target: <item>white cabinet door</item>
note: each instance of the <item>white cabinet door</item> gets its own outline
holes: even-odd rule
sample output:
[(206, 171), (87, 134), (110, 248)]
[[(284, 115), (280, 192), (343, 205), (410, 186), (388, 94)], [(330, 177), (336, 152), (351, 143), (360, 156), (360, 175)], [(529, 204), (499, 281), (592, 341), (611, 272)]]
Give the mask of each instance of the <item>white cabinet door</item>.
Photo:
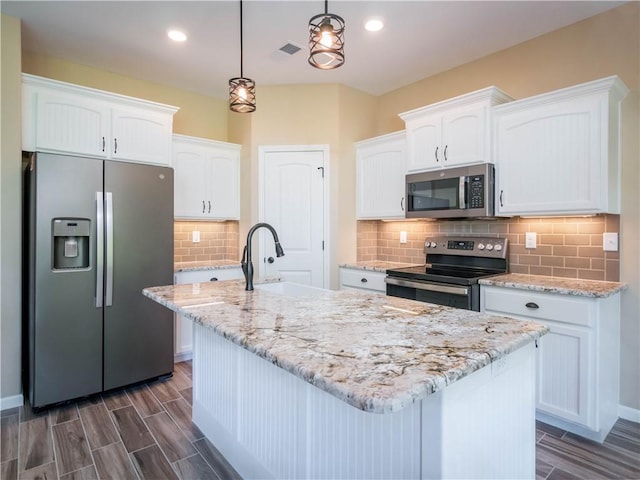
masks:
[(180, 135), (173, 135), (173, 142), (174, 194), (174, 214), (176, 218), (219, 220), (239, 219), (240, 198), (239, 191), (240, 146), (239, 145)]
[(385, 281), (386, 273), (374, 271), (341, 267), (340, 270), (340, 289), (353, 289), (379, 292), (384, 293), (386, 292), (386, 286)]
[(356, 143), (357, 179), (357, 219), (382, 219), (405, 218), (405, 199), (406, 143), (404, 131)]
[(494, 109), (495, 127), (495, 152), (497, 176), (496, 201), (496, 214), (508, 216), (519, 215), (562, 215), (608, 213), (619, 213), (620, 160), (619, 149), (619, 105), (627, 90), (616, 76), (515, 102)]
[(444, 160), (443, 151), (441, 148), (442, 130), (442, 120), (440, 115), (434, 115), (412, 121), (406, 123), (407, 148), (408, 152), (407, 163), (407, 171), (412, 172), (424, 171), (436, 168), (441, 168)]
[(208, 192), (210, 188), (210, 170), (205, 153), (201, 149), (190, 146), (186, 148), (180, 143), (174, 141), (173, 149), (174, 185), (174, 217), (179, 218), (199, 218), (204, 217), (207, 209)]
[(90, 100), (77, 95), (42, 90), (36, 93), (36, 149), (43, 151), (62, 152), (72, 152), (77, 154), (103, 158), (108, 156), (108, 148), (109, 108), (107, 104)]
[(455, 109), (444, 114), (442, 120), (442, 143), (443, 147), (442, 156), (444, 166), (455, 166), (485, 162), (489, 162), (490, 158), (488, 149), (489, 141), (487, 133), (488, 129), (489, 105), (481, 104)]
[(239, 219), (240, 198), (239, 193), (239, 178), (240, 150), (236, 145), (231, 148), (220, 148), (215, 151), (210, 152), (207, 157), (211, 172), (211, 188), (209, 197), (211, 204), (211, 211), (207, 204), (207, 212), (216, 218), (233, 219)]
[[(212, 281), (218, 281), (244, 278), (241, 268), (223, 268), (215, 269), (183, 272), (175, 273), (174, 284), (194, 284), (192, 289), (197, 290), (200, 286), (197, 284)], [(174, 350), (177, 362), (191, 358), (193, 338), (193, 321), (180, 315), (174, 314)]]
[(595, 373), (589, 364), (594, 352), (592, 345), (595, 335), (587, 329), (548, 322), (543, 323), (550, 328), (550, 332), (538, 341), (537, 368), (536, 408), (569, 421), (584, 425), (590, 428), (595, 428), (594, 407), (591, 400), (592, 381), (595, 381)]
[(172, 116), (161, 113), (150, 112), (146, 110), (127, 107), (118, 107), (111, 110), (111, 158), (121, 160), (127, 160), (153, 164), (167, 165), (171, 163), (171, 150)]

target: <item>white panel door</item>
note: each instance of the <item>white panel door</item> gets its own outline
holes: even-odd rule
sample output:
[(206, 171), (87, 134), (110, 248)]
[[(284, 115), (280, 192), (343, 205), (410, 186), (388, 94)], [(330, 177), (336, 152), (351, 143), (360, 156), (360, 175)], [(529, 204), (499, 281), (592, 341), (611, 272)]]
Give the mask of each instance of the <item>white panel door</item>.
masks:
[(261, 264), (259, 272), (268, 276), (279, 275), (284, 280), (320, 287), (324, 287), (324, 181), (325, 151), (320, 149), (312, 150), (304, 150), (302, 146), (299, 150), (265, 150), (261, 158), (263, 173), (261, 220), (272, 225), (277, 231), (285, 256), (276, 259), (274, 244), (270, 233), (265, 229), (260, 230), (261, 259), (254, 259)]

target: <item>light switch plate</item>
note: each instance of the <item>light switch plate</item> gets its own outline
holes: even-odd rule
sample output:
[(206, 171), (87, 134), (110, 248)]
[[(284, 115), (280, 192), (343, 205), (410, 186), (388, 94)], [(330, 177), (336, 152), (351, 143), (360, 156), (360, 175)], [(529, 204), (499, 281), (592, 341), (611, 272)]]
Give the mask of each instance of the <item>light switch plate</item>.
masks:
[(199, 243), (200, 241), (200, 231), (193, 231), (192, 234), (192, 242), (195, 243)]
[(526, 232), (525, 235), (525, 248), (530, 249), (535, 249), (537, 246), (537, 236), (536, 232)]
[(603, 235), (603, 251), (618, 251), (618, 233), (616, 232), (612, 233), (606, 232)]
[(407, 232), (405, 231), (400, 231), (400, 243), (402, 244), (406, 244), (407, 242)]

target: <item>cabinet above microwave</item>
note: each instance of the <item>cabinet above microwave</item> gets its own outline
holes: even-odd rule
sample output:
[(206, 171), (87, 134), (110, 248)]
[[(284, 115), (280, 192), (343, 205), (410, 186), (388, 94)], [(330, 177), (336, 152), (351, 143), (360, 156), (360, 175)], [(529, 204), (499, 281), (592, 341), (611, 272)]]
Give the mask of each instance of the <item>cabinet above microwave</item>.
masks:
[(403, 113), (399, 115), (405, 122), (406, 128), (408, 160), (407, 158), (407, 169), (408, 173), (432, 170), (439, 170), (450, 167), (491, 162), (491, 118), (493, 106), (512, 101), (511, 97), (496, 87), (492, 86), (477, 91)]

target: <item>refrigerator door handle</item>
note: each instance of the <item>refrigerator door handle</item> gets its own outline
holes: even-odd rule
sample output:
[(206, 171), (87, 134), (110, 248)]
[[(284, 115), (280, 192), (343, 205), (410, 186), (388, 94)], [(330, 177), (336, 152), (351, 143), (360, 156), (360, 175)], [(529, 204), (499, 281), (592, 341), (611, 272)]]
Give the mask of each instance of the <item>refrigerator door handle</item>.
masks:
[(95, 302), (96, 308), (101, 308), (103, 305), (103, 291), (104, 269), (104, 209), (103, 192), (96, 192), (96, 274), (96, 279)]
[(113, 266), (114, 262), (113, 249), (113, 240), (114, 236), (113, 231), (113, 203), (112, 192), (106, 192), (106, 200), (105, 204), (106, 208), (105, 216), (106, 232), (106, 276), (105, 299), (105, 306), (112, 306), (113, 294)]

